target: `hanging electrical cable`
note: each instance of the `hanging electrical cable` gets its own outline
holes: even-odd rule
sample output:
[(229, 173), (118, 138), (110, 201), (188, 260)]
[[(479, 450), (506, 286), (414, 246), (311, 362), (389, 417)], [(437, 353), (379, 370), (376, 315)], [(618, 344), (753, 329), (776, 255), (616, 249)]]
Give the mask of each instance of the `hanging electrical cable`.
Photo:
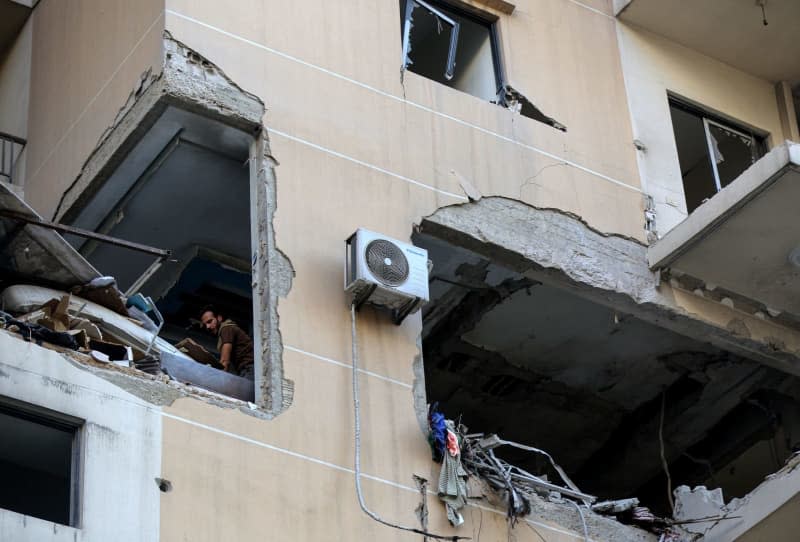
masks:
[(360, 508), (372, 519), (386, 526), (440, 540), (448, 540), (454, 542), (461, 540), (470, 540), (470, 537), (450, 536), (440, 535), (428, 532), (421, 529), (394, 524), (381, 518), (367, 507), (363, 496), (360, 482), (361, 474), (360, 464), (361, 446), (360, 411), (358, 372), (358, 345), (357, 336), (355, 302), (351, 306), (351, 332), (352, 354), (352, 380), (354, 415), (354, 433), (355, 447), (354, 464), (356, 493)]
[(585, 542), (590, 542), (587, 523), (585, 517), (581, 508), (581, 505), (574, 501), (569, 501), (575, 506), (579, 514), (582, 524)]

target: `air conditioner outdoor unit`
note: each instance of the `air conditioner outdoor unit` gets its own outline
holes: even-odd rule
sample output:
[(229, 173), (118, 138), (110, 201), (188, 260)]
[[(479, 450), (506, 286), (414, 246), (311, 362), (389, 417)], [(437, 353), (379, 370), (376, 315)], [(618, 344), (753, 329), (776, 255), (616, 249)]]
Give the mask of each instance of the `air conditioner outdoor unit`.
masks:
[(429, 300), (428, 281), (428, 255), (427, 250), (360, 228), (346, 240), (345, 275), (345, 291), (350, 293), (357, 309), (366, 302), (374, 305), (391, 309), (394, 323), (399, 324), (408, 315), (416, 311)]

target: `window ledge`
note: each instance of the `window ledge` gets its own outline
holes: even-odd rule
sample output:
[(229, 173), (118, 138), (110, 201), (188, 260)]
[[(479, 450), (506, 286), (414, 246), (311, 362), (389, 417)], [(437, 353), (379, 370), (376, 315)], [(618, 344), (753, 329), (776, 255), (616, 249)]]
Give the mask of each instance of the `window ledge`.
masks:
[[(110, 363), (102, 363), (95, 360), (88, 354), (43, 342), (42, 344), (28, 343), (59, 353), (81, 367), (135, 395), (153, 404), (168, 405), (178, 398), (188, 397), (206, 401), (225, 408), (234, 408), (260, 418), (273, 418), (272, 414), (257, 404), (226, 396), (216, 392), (171, 379), (166, 374), (152, 375), (139, 370)], [(0, 333), (4, 333), (20, 341), (25, 343), (18, 333), (0, 329)]]
[(22, 540), (43, 540), (71, 542), (80, 537), (81, 530), (78, 528), (56, 523), (33, 516), (22, 514), (11, 510), (0, 508), (0, 532), (17, 533)]
[(512, 14), (516, 7), (515, 4), (513, 4), (504, 0), (461, 0), (463, 3), (479, 9), (487, 9), (502, 13), (503, 14), (508, 15)]

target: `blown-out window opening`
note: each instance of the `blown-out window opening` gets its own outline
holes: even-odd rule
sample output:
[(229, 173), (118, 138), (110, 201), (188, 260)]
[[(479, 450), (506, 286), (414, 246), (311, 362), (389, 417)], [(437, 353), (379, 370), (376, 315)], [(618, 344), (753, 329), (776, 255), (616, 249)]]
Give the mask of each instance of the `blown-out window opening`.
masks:
[(431, 0), (401, 0), (400, 4), (403, 40), (401, 66), (403, 71), (408, 70), (448, 86), (488, 101), (497, 102), (503, 86), (503, 79), (495, 26), (495, 22), (488, 16), (484, 18), (448, 4)]
[(691, 212), (706, 200), (732, 182), (764, 154), (766, 149), (765, 136), (747, 127), (722, 118), (682, 100), (670, 97), (669, 103), (684, 189), (687, 211)]

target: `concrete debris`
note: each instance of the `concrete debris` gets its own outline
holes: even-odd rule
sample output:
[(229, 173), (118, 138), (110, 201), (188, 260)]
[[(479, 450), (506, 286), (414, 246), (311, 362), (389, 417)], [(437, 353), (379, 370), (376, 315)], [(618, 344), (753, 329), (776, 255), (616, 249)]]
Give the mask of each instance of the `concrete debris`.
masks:
[(636, 506), (632, 511), (632, 519), (637, 522), (646, 523), (652, 523), (656, 522), (658, 518), (646, 507)]
[(503, 93), (500, 104), (521, 115), (547, 124), (558, 130), (565, 132), (567, 131), (566, 126), (546, 115), (525, 96), (510, 85), (506, 84), (502, 89)]
[[(208, 358), (216, 359), (198, 345), (197, 351), (207, 353), (207, 357), (196, 360), (184, 349), (180, 350), (149, 330), (147, 324), (120, 313), (128, 313), (126, 305), (137, 300), (123, 296), (116, 287), (116, 282), (111, 276), (74, 289), (82, 293), (89, 293), (94, 301), (61, 291), (27, 285), (12, 285), (2, 292), (2, 304), (11, 312), (0, 312), (0, 327), (20, 334), (24, 340), (74, 350), (94, 362), (132, 368), (136, 371), (177, 381), (246, 401), (254, 401), (254, 382), (211, 367)], [(149, 320), (163, 321), (150, 311), (157, 311), (151, 304), (140, 304), (135, 313), (141, 313)]]
[[(473, 474), (485, 479), (492, 487), (505, 493), (509, 519), (527, 514), (530, 510), (530, 498), (535, 494), (547, 497), (554, 492), (586, 504), (596, 501), (595, 497), (581, 492), (547, 453), (541, 450), (509, 441), (505, 441), (494, 435), (475, 434), (469, 435), (463, 434), (464, 441), (462, 460), (466, 469)], [(565, 487), (549, 482), (542, 477), (534, 475), (499, 458), (494, 454), (494, 448), (506, 445), (544, 455), (564, 481)]]
[(456, 178), (462, 189), (465, 193), (471, 202), (478, 201), (483, 197), (481, 193), (478, 189), (473, 183), (458, 172), (451, 169), (449, 174)]
[[(683, 485), (676, 488), (673, 492), (675, 499), (674, 519), (685, 526), (686, 530), (701, 534), (714, 524), (715, 520), (721, 516), (725, 508), (722, 491), (719, 487), (711, 491), (704, 486), (698, 486), (692, 489), (687, 486)], [(706, 519), (709, 521), (695, 521)]]
[(603, 501), (592, 505), (591, 508), (594, 512), (608, 514), (616, 514), (624, 512), (639, 506), (639, 500), (636, 498), (625, 499), (610, 501)]

